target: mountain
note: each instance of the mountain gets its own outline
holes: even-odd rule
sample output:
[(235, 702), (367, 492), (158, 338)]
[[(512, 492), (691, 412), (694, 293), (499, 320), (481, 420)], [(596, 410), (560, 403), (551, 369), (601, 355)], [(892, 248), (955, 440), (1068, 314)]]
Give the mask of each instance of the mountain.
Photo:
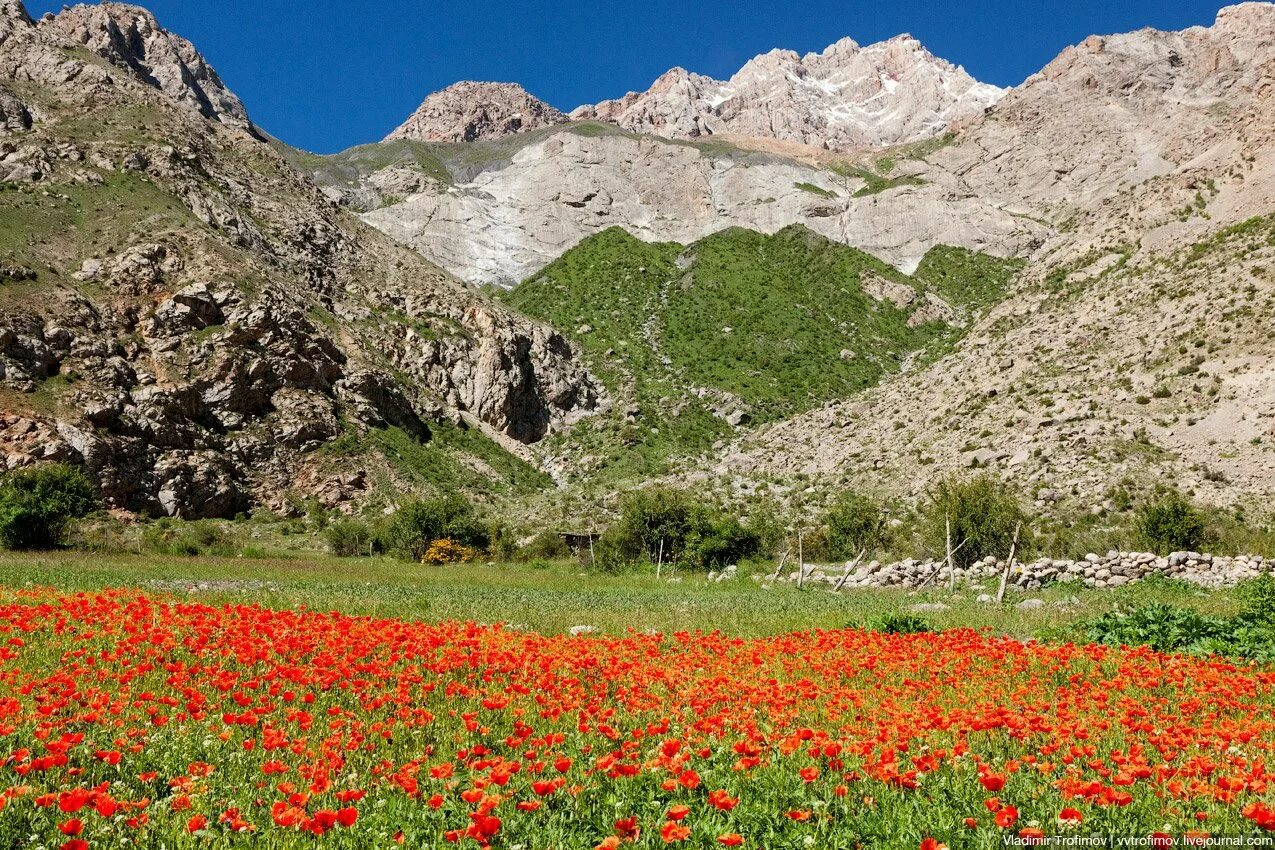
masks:
[(518, 84), (462, 81), (429, 95), (409, 118), (388, 136), (386, 140), (405, 139), (432, 142), (468, 142), (493, 139), (565, 122), (567, 117), (558, 110), (531, 95)]
[(863, 249), (906, 271), (913, 270), (931, 248), (942, 243), (1005, 256), (1026, 252), (1048, 229), (1029, 217), (1017, 216), (984, 198), (958, 174), (928, 163), (952, 138), (944, 137), (862, 157), (831, 156), (819, 158), (727, 144), (715, 139), (683, 141), (636, 135), (598, 122), (576, 122), (497, 140), (460, 145), (395, 142), (359, 147), (328, 158), (293, 155), (294, 163), (333, 197), (361, 213), (364, 221), (409, 246), (458, 277), (473, 283), (512, 287), (588, 236), (619, 225), (645, 241), (690, 243), (730, 226), (770, 233), (799, 223), (833, 240)]
[(553, 461), (555, 454), (570, 459), (564, 474), (584, 486), (665, 473), (672, 457), (711, 452), (714, 442), (732, 436), (739, 427), (778, 420), (876, 385), (884, 376), (947, 351), (985, 306), (999, 299), (1022, 264), (948, 247), (932, 249), (915, 276), (906, 276), (869, 254), (831, 241), (796, 224), (771, 236), (739, 228), (724, 230), (689, 245), (644, 242), (616, 227), (588, 238), (502, 298), (522, 312), (561, 327), (605, 386), (612, 405), (609, 414), (592, 418), (540, 447)]
[(1275, 297), (1275, 4), (1247, 3), (1221, 9), (1214, 24), (1171, 33), (1152, 30), (1088, 39), (1064, 52), (931, 159), (935, 166), (958, 175), (1004, 209), (1051, 225), (1009, 297), (974, 326), (953, 353), (925, 369), (896, 376), (860, 396), (745, 435), (726, 450), (713, 472), (751, 492), (757, 479), (797, 475), (914, 495), (938, 472), (975, 465), (989, 468), (1038, 496), (1041, 506), (1098, 516), (1121, 509), (1131, 497), (1168, 483), (1217, 505), (1244, 506), (1267, 518), (1275, 482), (1275, 358), (1268, 318)]
[[(1275, 488), (1275, 359), (1269, 323), (1275, 297), (1275, 4), (1250, 2), (1221, 9), (1213, 26), (1090, 37), (988, 106), (976, 85), (905, 38), (861, 49), (842, 43), (815, 57), (763, 56), (726, 84), (674, 73), (658, 108), (629, 104), (604, 121), (535, 113), (521, 90), (452, 87), (409, 133), (330, 156), (310, 155), (267, 137), (195, 49), (131, 6), (76, 7), (34, 23), (15, 0), (0, 0), (0, 442), (8, 466), (62, 458), (85, 466), (113, 507), (186, 517), (232, 514), (253, 503), (293, 512), (302, 501), (389, 506), (405, 490), (462, 490), (525, 515), (540, 508), (564, 517), (654, 479), (698, 483), (740, 503), (770, 496), (812, 510), (841, 487), (914, 501), (929, 482), (954, 470), (983, 469), (1010, 481), (1077, 537), (1167, 484), (1250, 517), (1267, 516)], [(873, 123), (849, 107), (881, 94), (866, 111), (897, 95), (897, 114)], [(848, 123), (806, 121), (841, 97)], [(775, 123), (758, 124), (750, 103), (773, 94)], [(502, 287), (491, 298), (464, 282)]]
[(164, 30), (149, 11), (135, 6), (107, 2), (99, 5), (80, 5), (46, 17), (40, 27), (53, 37), (83, 46), (110, 62), (128, 70), (141, 79), (153, 85), (178, 102), (192, 106), (205, 117), (243, 128), (251, 128), (251, 122), (239, 98), (227, 88), (215, 71), (189, 41)]
[(10, 468), (53, 458), (79, 463), (93, 475), (109, 506), (182, 517), (229, 516), (256, 503), (289, 513), (309, 495), (328, 503), (394, 499), (419, 487), (466, 488), (486, 496), (544, 483), (518, 456), (531, 443), (598, 406), (598, 390), (560, 334), (487, 299), (335, 206), (261, 138), (206, 60), (139, 9), (114, 4), (72, 8), (34, 24), (18, 2), (0, 3), (0, 91), (7, 127), (0, 138), (0, 445)]
[(982, 113), (1004, 94), (1003, 90), (977, 81), (961, 68), (936, 57), (908, 34), (863, 47), (846, 37), (820, 52), (801, 56), (790, 50), (775, 50), (752, 59), (725, 83), (675, 67), (661, 76), (647, 91), (577, 108), (570, 114), (573, 119), (608, 121), (630, 131), (683, 139), (726, 134), (783, 140), (833, 150), (911, 143), (938, 135), (953, 124)]

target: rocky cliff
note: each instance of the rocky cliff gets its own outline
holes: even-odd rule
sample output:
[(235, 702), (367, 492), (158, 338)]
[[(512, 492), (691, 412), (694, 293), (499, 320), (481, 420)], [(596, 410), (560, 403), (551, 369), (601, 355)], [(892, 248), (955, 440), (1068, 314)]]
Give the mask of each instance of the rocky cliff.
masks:
[(462, 81), (429, 95), (409, 118), (389, 135), (387, 139), (410, 139), (433, 142), (469, 142), (499, 138), (565, 122), (567, 117), (558, 110), (531, 95), (518, 84)]
[(239, 98), (224, 84), (216, 72), (190, 42), (163, 29), (152, 14), (143, 8), (124, 4), (105, 2), (98, 5), (80, 5), (42, 19), (40, 25), (52, 38), (81, 45), (112, 63), (129, 70), (140, 79), (158, 88), (177, 102), (190, 106), (207, 118), (246, 128), (252, 127), (247, 113)]
[(6, 120), (0, 146), (0, 444), (10, 467), (45, 459), (68, 459), (89, 469), (112, 506), (185, 517), (230, 515), (256, 501), (285, 509), (291, 499), (322, 492), (330, 502), (353, 498), (380, 479), (407, 490), (393, 464), (359, 453), (354, 463), (318, 450), (338, 437), (353, 446), (387, 428), (427, 447), (436, 421), (465, 420), (497, 441), (531, 442), (597, 405), (597, 393), (562, 336), (468, 290), (420, 257), (342, 212), (255, 135), (243, 109), (189, 44), (164, 32), (142, 10), (116, 5), (74, 8), (35, 24), (10, 0), (0, 16), (0, 76)]
[(898, 148), (888, 160), (812, 159), (803, 153), (778, 152), (716, 142), (683, 142), (630, 134), (594, 122), (535, 131), (486, 154), (476, 151), (449, 172), (451, 152), (427, 145), (398, 157), (393, 151), (362, 148), (334, 158), (339, 163), (366, 157), (371, 169), (351, 181), (344, 165), (326, 164), (310, 172), (333, 196), (364, 211), (363, 219), (464, 280), (511, 287), (539, 270), (585, 237), (617, 225), (649, 241), (692, 242), (732, 225), (772, 233), (795, 223), (804, 225), (829, 238), (871, 252), (909, 273), (932, 247), (943, 243), (1003, 255), (1026, 252), (1047, 229), (1031, 218), (1014, 215), (982, 197), (957, 172), (936, 168), (927, 161), (944, 142)]
[(727, 134), (783, 140), (834, 150), (909, 143), (936, 136), (953, 123), (982, 113), (1004, 93), (997, 87), (980, 83), (959, 67), (934, 56), (913, 37), (906, 35), (863, 47), (846, 37), (821, 52), (802, 56), (789, 50), (774, 50), (751, 60), (726, 82), (674, 68), (663, 75), (645, 92), (632, 92), (619, 99), (578, 107), (570, 117), (608, 121), (630, 131), (676, 138), (691, 138)]
[(1035, 251), (1015, 293), (980, 322), (952, 354), (927, 368), (901, 374), (859, 399), (825, 407), (739, 440), (716, 470), (735, 480), (803, 475), (916, 495), (925, 482), (944, 470), (979, 467), (1013, 480), (1045, 506), (1062, 505), (1099, 515), (1118, 509), (1131, 494), (1167, 483), (1220, 505), (1249, 504), (1264, 511), (1275, 488), (1275, 359), (1269, 319), (1275, 295), (1275, 4), (1249, 2), (1221, 10), (1214, 25), (1173, 32), (1149, 30), (1088, 40), (1068, 49), (930, 159), (935, 167), (956, 175), (1004, 210), (1055, 226)]

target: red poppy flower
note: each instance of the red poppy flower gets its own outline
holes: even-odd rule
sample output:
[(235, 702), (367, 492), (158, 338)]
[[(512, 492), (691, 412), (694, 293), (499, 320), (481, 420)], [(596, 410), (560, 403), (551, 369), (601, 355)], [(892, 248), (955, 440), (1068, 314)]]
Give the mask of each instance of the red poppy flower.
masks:
[(664, 824), (661, 829), (661, 838), (666, 843), (675, 843), (687, 839), (691, 833), (691, 828), (674, 821), (669, 821)]

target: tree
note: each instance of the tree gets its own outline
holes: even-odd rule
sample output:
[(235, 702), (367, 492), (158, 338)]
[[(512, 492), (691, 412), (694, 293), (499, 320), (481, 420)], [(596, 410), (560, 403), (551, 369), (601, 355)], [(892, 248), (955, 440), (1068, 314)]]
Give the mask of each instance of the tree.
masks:
[(599, 568), (612, 571), (638, 563), (681, 563), (696, 569), (710, 569), (726, 565), (756, 554), (760, 545), (760, 536), (756, 530), (744, 528), (736, 518), (706, 506), (699, 497), (675, 488), (657, 487), (637, 491), (629, 496), (622, 505), (620, 518), (601, 536), (595, 549)]
[(460, 496), (450, 495), (444, 497), (406, 502), (386, 522), (378, 537), (382, 550), (398, 558), (419, 562), (435, 540), (450, 539), (462, 545), (485, 550), (489, 541), (488, 530), (478, 519), (472, 505)]
[(45, 465), (11, 472), (0, 481), (0, 545), (8, 549), (34, 549), (51, 548), (59, 544), (70, 522), (93, 511), (97, 504), (96, 492), (88, 478), (77, 468), (61, 463)]
[(339, 519), (327, 525), (323, 533), (332, 554), (341, 557), (346, 557), (369, 554), (373, 538), (372, 529), (366, 524), (358, 519)]
[(887, 545), (889, 533), (882, 508), (874, 501), (864, 496), (851, 493), (843, 493), (825, 515), (829, 553), (834, 559), (851, 559), (863, 551), (874, 552)]
[(925, 539), (931, 551), (946, 554), (947, 522), (951, 523), (951, 539), (955, 567), (967, 569), (976, 561), (986, 556), (1007, 557), (1017, 528), (1021, 525), (1016, 551), (1020, 557), (1028, 558), (1035, 549), (1030, 519), (1014, 495), (1000, 482), (985, 475), (968, 480), (949, 478), (942, 481), (932, 490), (923, 511)]
[(1139, 510), (1136, 520), (1136, 530), (1141, 543), (1158, 554), (1165, 555), (1172, 551), (1196, 550), (1206, 542), (1206, 527), (1204, 518), (1184, 496), (1172, 491), (1158, 502), (1146, 504)]

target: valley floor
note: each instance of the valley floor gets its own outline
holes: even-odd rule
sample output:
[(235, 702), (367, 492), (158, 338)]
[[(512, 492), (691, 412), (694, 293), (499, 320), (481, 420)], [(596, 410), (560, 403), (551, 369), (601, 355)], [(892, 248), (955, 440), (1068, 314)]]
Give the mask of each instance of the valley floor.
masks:
[[(918, 613), (932, 629), (980, 628), (1015, 637), (1077, 639), (1076, 625), (1107, 611), (1158, 602), (1218, 615), (1232, 614), (1238, 605), (1231, 590), (1204, 591), (1175, 583), (1143, 582), (1112, 589), (1053, 587), (1026, 594), (1009, 594), (1003, 607), (976, 602), (980, 588), (936, 589), (868, 588), (837, 594), (815, 587), (800, 590), (785, 584), (764, 588), (744, 566), (738, 579), (710, 583), (703, 574), (680, 572), (662, 579), (639, 573), (611, 576), (582, 572), (576, 562), (551, 562), (538, 569), (527, 564), (462, 564), (428, 567), (385, 558), (338, 558), (316, 554), (282, 558), (228, 558), (0, 552), (0, 585), (16, 588), (35, 586), (73, 592), (125, 587), (212, 603), (259, 604), (274, 609), (302, 608), (427, 621), (458, 620), (499, 623), (545, 634), (562, 633), (581, 625), (606, 633), (704, 631), (719, 630), (731, 636), (756, 637), (803, 630), (871, 626), (913, 607), (942, 603), (947, 609)], [(1027, 598), (1044, 600), (1042, 607), (1021, 610), (1015, 604)], [(758, 566), (750, 572), (759, 575), (771, 568)]]

